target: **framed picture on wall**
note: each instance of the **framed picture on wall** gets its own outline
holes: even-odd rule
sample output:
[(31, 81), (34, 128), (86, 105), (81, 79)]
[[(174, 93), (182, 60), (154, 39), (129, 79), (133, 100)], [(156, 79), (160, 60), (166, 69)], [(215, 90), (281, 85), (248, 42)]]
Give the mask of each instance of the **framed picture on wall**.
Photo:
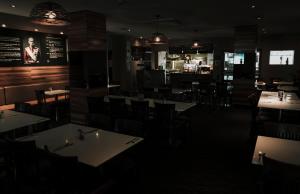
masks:
[(19, 66), (52, 65), (67, 65), (67, 50), (66, 39), (67, 39), (65, 35), (52, 34), (36, 32), (17, 30), (16, 29), (4, 29), (0, 29), (0, 66)]

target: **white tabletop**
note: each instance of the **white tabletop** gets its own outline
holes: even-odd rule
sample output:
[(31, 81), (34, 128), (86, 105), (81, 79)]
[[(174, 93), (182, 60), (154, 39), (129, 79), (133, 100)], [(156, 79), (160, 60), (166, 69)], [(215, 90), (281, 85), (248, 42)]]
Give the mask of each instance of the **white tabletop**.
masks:
[(108, 85), (107, 88), (113, 88), (120, 87), (120, 85), (114, 84), (110, 85)]
[(258, 104), (258, 107), (261, 108), (266, 108), (284, 110), (293, 110), (300, 111), (300, 100), (296, 94), (294, 93), (287, 93), (287, 92), (283, 95), (286, 95), (286, 98), (281, 101), (279, 100), (278, 96), (278, 92), (276, 92), (262, 91)]
[(30, 114), (24, 113), (8, 110), (4, 110), (2, 117), (0, 119), (0, 133), (1, 133), (13, 130), (19, 128), (28, 126), (39, 123), (44, 122), (50, 120), (49, 118), (42, 117)]
[(295, 82), (287, 81), (274, 81), (273, 84), (278, 85), (293, 85), (294, 83)]
[(292, 86), (283, 86), (281, 85), (276, 88), (279, 90), (281, 90), (289, 92), (296, 91), (298, 91), (298, 87)]
[(252, 164), (262, 164), (262, 163), (259, 159), (259, 152), (264, 153), (267, 157), (283, 162), (291, 164), (300, 165), (300, 141), (296, 141), (284, 139), (261, 136), (258, 136), (252, 160)]
[(148, 98), (141, 99), (137, 97), (120, 96), (112, 95), (108, 95), (110, 96), (105, 96), (104, 100), (105, 102), (109, 102), (109, 98), (125, 98), (126, 103), (127, 105), (131, 105), (131, 100), (142, 100), (149, 101), (149, 107), (151, 108), (155, 108), (155, 103), (173, 104), (175, 104), (175, 111), (179, 112), (183, 112), (197, 105), (195, 104), (197, 103), (192, 102), (194, 103), (181, 102), (177, 101), (163, 100)]
[(45, 94), (46, 95), (51, 96), (60, 95), (64, 95), (69, 93), (69, 90), (49, 90), (44, 92)]
[[(135, 145), (143, 140), (143, 138), (130, 136), (98, 129), (80, 125), (72, 124), (66, 124), (53, 129), (48, 130), (38, 133), (33, 136), (29, 136), (18, 140), (22, 141), (35, 140), (38, 147), (43, 148), (46, 144), (49, 150), (49, 151), (57, 154), (63, 156), (77, 156), (79, 161), (88, 165), (96, 167), (100, 166), (100, 165), (126, 150)], [(78, 129), (81, 129), (84, 133), (84, 139), (82, 140), (79, 139), (79, 134)], [(71, 145), (65, 146), (66, 138)]]

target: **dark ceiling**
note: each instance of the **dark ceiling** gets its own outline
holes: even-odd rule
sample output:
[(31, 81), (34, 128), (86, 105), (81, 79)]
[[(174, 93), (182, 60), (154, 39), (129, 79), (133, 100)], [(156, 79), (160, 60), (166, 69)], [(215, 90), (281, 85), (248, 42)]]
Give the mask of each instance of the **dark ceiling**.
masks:
[[(263, 33), (263, 28), (269, 34), (300, 34), (300, 28), (299, 24), (300, 18), (300, 2), (295, 0), (276, 1), (264, 0), (258, 0), (254, 1), (248, 0), (188, 0), (183, 1), (167, 0), (71, 0), (61, 0), (56, 2), (60, 4), (69, 11), (90, 10), (102, 13), (107, 16), (107, 29), (111, 32), (131, 35), (149, 37), (155, 30), (155, 26), (154, 19), (157, 14), (161, 15), (158, 29), (172, 39), (190, 39), (201, 38), (224, 37), (232, 37), (234, 32), (234, 26), (243, 25), (250, 25), (257, 24), (259, 28), (260, 33)], [(42, 0), (0, 0), (0, 12), (13, 14), (17, 15), (28, 16), (30, 11), (36, 3), (44, 1)], [(17, 5), (12, 9), (11, 4)], [(252, 4), (257, 7), (251, 8)], [(259, 21), (257, 17), (263, 18)], [(131, 29), (130, 33), (127, 29)]]

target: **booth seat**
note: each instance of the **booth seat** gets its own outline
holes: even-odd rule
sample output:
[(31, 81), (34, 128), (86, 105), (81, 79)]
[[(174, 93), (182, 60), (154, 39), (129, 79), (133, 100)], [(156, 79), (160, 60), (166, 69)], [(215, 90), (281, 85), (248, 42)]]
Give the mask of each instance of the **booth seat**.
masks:
[[(65, 85), (66, 87), (68, 84), (67, 80), (66, 82), (53, 82), (34, 84), (28, 85), (8, 86), (4, 87), (5, 89), (6, 104), (13, 104), (16, 102), (22, 102), (31, 101), (36, 99), (35, 92), (35, 90), (48, 90), (50, 87), (54, 89), (65, 89)], [(0, 95), (2, 94), (0, 89)], [(0, 98), (0, 103), (1, 101), (1, 96)]]

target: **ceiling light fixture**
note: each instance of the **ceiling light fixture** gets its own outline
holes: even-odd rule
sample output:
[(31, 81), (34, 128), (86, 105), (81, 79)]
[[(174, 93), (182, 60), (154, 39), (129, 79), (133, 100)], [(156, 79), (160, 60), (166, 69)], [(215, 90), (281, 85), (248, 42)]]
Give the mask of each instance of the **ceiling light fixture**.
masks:
[(262, 17), (258, 16), (257, 19), (258, 20), (262, 20)]
[(36, 32), (40, 31), (36, 28), (33, 30)]
[(156, 32), (154, 33), (153, 34), (151, 38), (150, 39), (150, 44), (158, 45), (161, 44), (167, 44), (168, 42), (168, 38), (162, 33), (158, 32), (158, 27), (159, 19), (160, 15), (156, 15)]
[(13, 4), (11, 4), (11, 7), (13, 8), (17, 7)]
[[(201, 46), (198, 40), (194, 40), (191, 47), (194, 48), (200, 48)], [(199, 35), (198, 34), (198, 30), (196, 28), (194, 31), (195, 36)]]
[(37, 24), (55, 26), (62, 26), (67, 25), (70, 23), (67, 16), (67, 11), (60, 5), (56, 3), (52, 2), (45, 2), (37, 4), (30, 12), (30, 17), (32, 18), (32, 22)]
[(60, 32), (61, 35), (65, 34), (63, 33), (65, 32)]
[(132, 42), (132, 46), (137, 47), (142, 47), (144, 45), (143, 38), (139, 37), (137, 38), (135, 38)]
[(1, 27), (6, 28), (7, 27), (6, 24), (2, 24)]
[(257, 7), (253, 4), (254, 5), (251, 5), (252, 10), (253, 9)]

